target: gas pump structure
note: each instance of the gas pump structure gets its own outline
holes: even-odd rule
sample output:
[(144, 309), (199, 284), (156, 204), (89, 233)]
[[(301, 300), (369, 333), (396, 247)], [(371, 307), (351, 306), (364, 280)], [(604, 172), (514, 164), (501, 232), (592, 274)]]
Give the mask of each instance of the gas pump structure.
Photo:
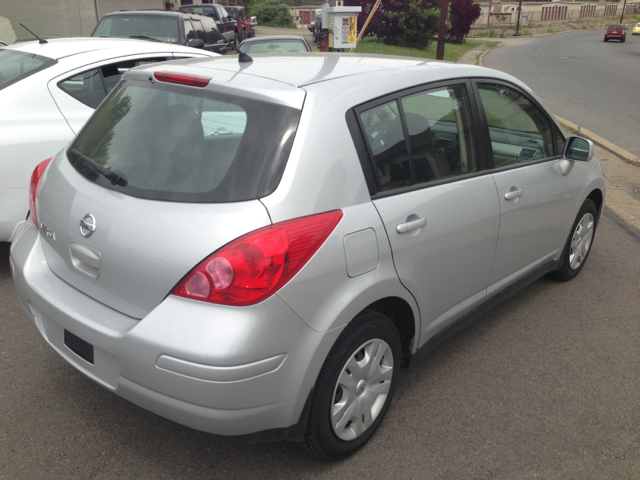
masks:
[(321, 14), (322, 28), (320, 34), (320, 51), (342, 51), (356, 47), (357, 29), (357, 14), (361, 11), (362, 7), (344, 7), (342, 0), (333, 0), (333, 7), (328, 2), (322, 6)]

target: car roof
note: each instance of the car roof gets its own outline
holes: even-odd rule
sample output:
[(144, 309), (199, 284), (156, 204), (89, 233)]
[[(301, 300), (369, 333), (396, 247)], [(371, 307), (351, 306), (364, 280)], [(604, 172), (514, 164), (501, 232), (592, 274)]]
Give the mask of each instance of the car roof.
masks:
[[(329, 90), (334, 87), (329, 83), (333, 80), (364, 75), (359, 81), (366, 81), (367, 86), (376, 91), (376, 79), (388, 78), (391, 72), (398, 83), (398, 89), (402, 89), (404, 84), (433, 82), (453, 78), (478, 77), (484, 76), (512, 81), (531, 91), (524, 84), (508, 74), (487, 68), (428, 59), (379, 55), (327, 53), (299, 53), (252, 54), (253, 62), (239, 63), (236, 56), (223, 56), (200, 59), (184, 60), (172, 63), (170, 71), (196, 75), (214, 75), (216, 71), (228, 72), (236, 76), (241, 75), (254, 77), (257, 85), (261, 79), (270, 80), (298, 88), (314, 84), (324, 83)], [(152, 64), (137, 70), (146, 72), (158, 69), (167, 70), (167, 66), (157, 68)], [(401, 70), (407, 73), (400, 78), (394, 73)]]
[(304, 38), (300, 36), (290, 35), (280, 35), (276, 36), (271, 36), (255, 37), (246, 39), (241, 43), (271, 42), (269, 41), (296, 41), (305, 42)]
[(133, 55), (139, 53), (168, 52), (175, 52), (194, 53), (193, 47), (181, 46), (167, 43), (133, 39), (104, 38), (90, 37), (80, 37), (76, 38), (49, 39), (47, 43), (41, 44), (37, 41), (21, 42), (4, 48), (39, 55), (57, 60), (67, 57), (93, 51), (110, 49), (117, 50), (122, 50), (124, 54)]

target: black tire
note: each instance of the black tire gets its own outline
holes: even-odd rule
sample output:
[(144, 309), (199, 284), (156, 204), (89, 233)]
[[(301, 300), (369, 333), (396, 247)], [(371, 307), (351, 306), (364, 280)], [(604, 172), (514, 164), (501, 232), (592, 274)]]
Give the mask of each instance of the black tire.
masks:
[[(333, 346), (326, 359), (317, 380), (308, 418), (304, 439), (300, 445), (319, 458), (327, 460), (336, 460), (346, 457), (361, 448), (372, 436), (382, 421), (390, 405), (397, 383), (401, 360), (401, 344), (397, 329), (387, 317), (375, 311), (366, 311), (356, 317), (344, 330)], [(333, 425), (331, 411), (342, 399), (346, 395), (344, 403), (349, 404), (349, 398), (353, 398), (351, 403), (365, 405), (372, 397), (377, 399), (371, 403), (375, 406), (368, 412), (379, 411), (367, 427), (364, 412), (361, 417), (364, 430), (352, 440), (346, 440), (339, 438)], [(376, 355), (367, 354), (364, 350), (370, 348), (370, 352), (376, 352), (376, 345), (381, 346), (379, 365), (391, 374), (391, 378), (384, 381), (377, 377), (369, 375), (367, 379), (372, 381), (371, 386), (355, 372), (351, 373), (347, 365), (349, 361), (365, 362), (369, 359), (376, 365)], [(338, 381), (344, 369), (357, 385), (351, 395), (344, 392)], [(389, 384), (386, 396), (380, 394), (374, 397), (373, 389), (384, 384)], [(340, 433), (344, 436), (352, 423), (349, 419)], [(385, 402), (380, 409), (381, 400)], [(390, 351), (392, 359), (388, 359)], [(368, 389), (368, 397), (364, 396)], [(353, 428), (358, 431), (358, 425)], [(389, 362), (392, 367), (389, 371)]]
[[(563, 251), (558, 270), (554, 271), (550, 275), (555, 278), (564, 281), (568, 281), (576, 277), (585, 265), (592, 247), (597, 226), (598, 214), (595, 203), (591, 199), (586, 199), (578, 213), (572, 227)], [(591, 215), (592, 225), (592, 232), (588, 242), (586, 254), (582, 252), (579, 254), (575, 253), (579, 248), (585, 250), (582, 246), (582, 240), (578, 247), (572, 247), (574, 237), (580, 236), (580, 232), (578, 232), (578, 228), (583, 220), (589, 221), (588, 215)], [(577, 266), (573, 255), (579, 255), (583, 257)]]
[(621, 43), (623, 43), (627, 40), (623, 38), (622, 40), (621, 38)]
[(605, 37), (604, 42), (608, 42), (608, 39), (606, 38)]
[(237, 32), (235, 32), (234, 37), (234, 44), (237, 46), (241, 43), (242, 39), (239, 33)]

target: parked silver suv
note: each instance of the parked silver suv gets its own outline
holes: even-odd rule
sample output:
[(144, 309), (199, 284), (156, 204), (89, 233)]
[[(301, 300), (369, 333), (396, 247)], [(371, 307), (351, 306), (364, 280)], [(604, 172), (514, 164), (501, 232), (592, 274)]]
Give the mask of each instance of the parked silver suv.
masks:
[(531, 90), (511, 76), (484, 68), (422, 60), (331, 54), (256, 56), (251, 63), (225, 57), (151, 65), (130, 70), (68, 147), (34, 171), (31, 186), (31, 218), (22, 224), (11, 249), (12, 271), (21, 305), (44, 337), (62, 357), (99, 384), (138, 405), (184, 425), (217, 435), (296, 440), (322, 458), (341, 458), (362, 447), (383, 420), (394, 393), (400, 369), (518, 289), (548, 273), (567, 281), (585, 266), (605, 197), (603, 173), (589, 140), (567, 136)]

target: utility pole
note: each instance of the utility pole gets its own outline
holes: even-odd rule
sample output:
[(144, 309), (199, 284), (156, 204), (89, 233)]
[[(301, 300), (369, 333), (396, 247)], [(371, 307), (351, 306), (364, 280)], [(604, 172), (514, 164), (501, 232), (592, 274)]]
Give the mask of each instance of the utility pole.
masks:
[(448, 8), (449, 0), (441, 0), (440, 23), (438, 37), (437, 53), (436, 58), (438, 60), (444, 60), (444, 53), (446, 30), (446, 24), (448, 13)]
[(515, 36), (519, 36), (519, 28), (520, 22), (521, 10), (522, 0), (519, 0), (518, 11), (517, 18), (517, 22), (516, 31), (514, 35)]
[[(624, 3), (620, 20), (621, 25), (622, 24), (626, 7), (626, 1), (628, 0), (624, 0)], [(624, 24), (623, 27), (624, 29)]]

